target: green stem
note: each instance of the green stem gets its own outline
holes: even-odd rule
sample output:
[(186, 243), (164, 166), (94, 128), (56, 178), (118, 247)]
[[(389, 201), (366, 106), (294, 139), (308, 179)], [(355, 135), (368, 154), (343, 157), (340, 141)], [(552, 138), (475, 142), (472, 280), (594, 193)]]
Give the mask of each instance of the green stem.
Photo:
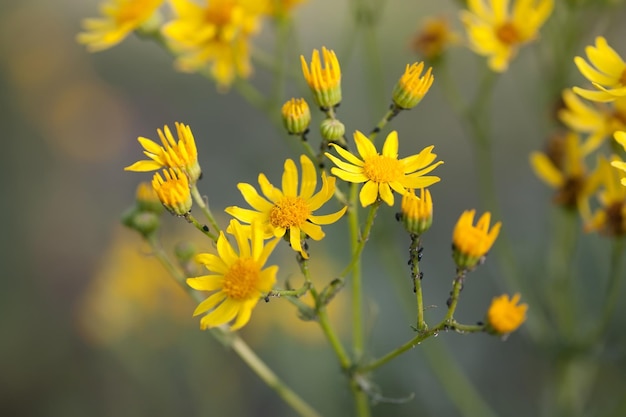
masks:
[[(191, 188), (191, 193), (195, 203), (199, 206), (201, 210), (209, 222), (211, 227), (218, 235), (221, 230), (214, 217), (209, 207), (208, 202), (207, 204), (199, 191), (195, 183)], [(214, 238), (213, 240), (215, 241), (218, 239)]]
[(457, 270), (457, 274), (453, 284), (453, 287), (450, 298), (448, 301), (448, 310), (443, 322), (452, 324), (454, 321), (453, 317), (457, 306), (459, 297), (463, 287), (464, 280), (466, 276), (467, 270), (463, 269)]
[[(321, 417), (321, 415), (286, 385), (256, 354), (237, 334), (228, 331), (220, 327), (208, 330), (219, 341), (226, 346), (232, 349), (249, 367), (264, 382), (297, 413), (300, 417)], [(185, 283), (186, 278), (184, 274), (169, 258), (156, 239), (152, 236), (146, 240), (151, 247), (154, 255), (176, 281), (197, 301), (202, 301), (202, 297), (200, 293), (193, 291)]]
[(612, 243), (611, 256), (608, 285), (606, 291), (606, 300), (604, 304), (604, 308), (596, 331), (595, 336), (592, 340), (599, 340), (604, 334), (609, 326), (614, 312), (620, 298), (620, 293), (619, 289), (626, 274), (622, 273), (623, 266), (624, 250), (626, 242), (626, 237), (615, 237)]
[(206, 236), (213, 240), (215, 243), (217, 240), (217, 236), (216, 236), (209, 231), (208, 227), (199, 223), (191, 214), (192, 213), (188, 213), (183, 216), (187, 221), (189, 223), (193, 225)]
[(427, 326), (424, 320), (424, 312), (422, 288), (422, 278), (419, 266), (420, 252), (421, 250), (420, 239), (419, 235), (411, 234), (411, 244), (409, 250), (409, 255), (411, 270), (411, 276), (413, 283), (413, 288), (416, 298), (417, 317), (416, 322), (416, 331), (423, 331), (427, 329)]
[(379, 132), (392, 120), (400, 113), (402, 109), (398, 107), (394, 104), (392, 104), (381, 120), (377, 124), (373, 130), (370, 133), (368, 137), (374, 143)]
[[(354, 276), (355, 274), (354, 270), (360, 263), (360, 256), (369, 237), (377, 211), (380, 205), (380, 201), (377, 201), (370, 206), (367, 220), (362, 234), (359, 233), (357, 208), (355, 203), (351, 204), (348, 212), (349, 216), (350, 230), (352, 245), (352, 257), (349, 264), (344, 269), (339, 276), (343, 278), (352, 271)], [(354, 192), (352, 191), (357, 189), (357, 187), (352, 185), (350, 200), (352, 203), (355, 199), (353, 197)]]

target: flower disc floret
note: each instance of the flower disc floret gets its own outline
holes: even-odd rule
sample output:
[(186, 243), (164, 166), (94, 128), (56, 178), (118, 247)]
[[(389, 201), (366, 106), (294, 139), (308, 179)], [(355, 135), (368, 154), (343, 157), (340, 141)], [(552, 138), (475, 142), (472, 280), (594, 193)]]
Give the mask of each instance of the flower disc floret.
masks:
[(197, 151), (193, 135), (189, 126), (175, 122), (178, 138), (178, 143), (174, 138), (168, 126), (164, 125), (164, 130), (156, 129), (161, 140), (162, 146), (147, 138), (138, 136), (138, 140), (144, 149), (144, 154), (150, 158), (150, 160), (141, 160), (123, 169), (129, 171), (142, 172), (151, 171), (163, 168), (177, 168), (186, 173), (189, 178), (190, 183), (193, 184), (199, 179), (201, 172), (197, 157)]
[(489, 225), (491, 218), (491, 212), (485, 212), (479, 219), (476, 225), (474, 225), (475, 210), (466, 210), (462, 214), (456, 224), (453, 233), (453, 256), (458, 268), (463, 269), (473, 269), (491, 248), (497, 237), (501, 228), (501, 222), (497, 222), (489, 230)]
[(245, 183), (238, 184), (238, 188), (246, 201), (254, 210), (246, 209), (235, 206), (228, 207), (225, 211), (242, 222), (249, 223), (257, 222), (263, 226), (266, 238), (288, 236), (292, 248), (308, 259), (308, 255), (302, 247), (302, 234), (316, 240), (321, 240), (325, 235), (320, 226), (335, 223), (346, 211), (345, 207), (334, 213), (326, 215), (318, 215), (312, 214), (333, 197), (335, 189), (335, 178), (322, 173), (322, 187), (316, 194), (317, 176), (315, 166), (307, 156), (303, 155), (299, 159), (302, 167), (302, 176), (299, 189), (298, 171), (295, 163), (290, 158), (285, 161), (282, 179), (282, 190), (274, 187), (263, 173), (259, 175), (258, 180), (260, 188), (264, 196), (259, 195), (252, 185)]
[(601, 102), (607, 102), (615, 100), (616, 98), (626, 96), (626, 63), (618, 53), (612, 48), (609, 45), (605, 38), (600, 36), (596, 38), (595, 46), (587, 46), (585, 50), (588, 58), (589, 63), (583, 58), (579, 56), (575, 57), (574, 61), (582, 75), (590, 81), (597, 90), (589, 90), (578, 87), (572, 87), (575, 93), (589, 100)]
[(187, 279), (187, 284), (195, 290), (212, 292), (210, 296), (200, 303), (194, 311), (194, 316), (207, 313), (201, 320), (201, 328), (206, 329), (222, 325), (234, 321), (230, 330), (236, 330), (248, 323), (252, 310), (256, 305), (262, 295), (270, 291), (276, 282), (277, 266), (264, 267), (268, 258), (278, 243), (279, 239), (273, 239), (264, 246), (262, 225), (254, 223), (248, 230), (233, 218), (228, 229), (234, 235), (237, 245), (238, 251), (230, 244), (224, 233), (220, 232), (217, 243), (217, 255), (206, 253), (198, 254), (195, 258), (197, 262), (204, 264), (211, 274)]
[(488, 330), (496, 334), (505, 335), (511, 333), (519, 328), (523, 324), (526, 319), (526, 313), (528, 308), (528, 304), (519, 304), (520, 298), (520, 294), (516, 294), (510, 298), (507, 294), (494, 298), (490, 306), (487, 314)]
[(379, 198), (390, 206), (394, 204), (393, 190), (404, 196), (407, 189), (424, 188), (440, 181), (439, 177), (425, 175), (444, 162), (443, 161), (433, 162), (436, 158), (436, 154), (432, 153), (433, 146), (426, 147), (420, 153), (398, 160), (398, 136), (396, 131), (391, 132), (386, 139), (380, 155), (372, 142), (360, 132), (356, 130), (354, 137), (359, 157), (334, 144), (330, 144), (345, 161), (327, 152), (325, 154), (336, 166), (331, 169), (332, 173), (345, 181), (355, 183), (364, 183), (359, 195), (361, 205), (365, 207), (372, 204)]

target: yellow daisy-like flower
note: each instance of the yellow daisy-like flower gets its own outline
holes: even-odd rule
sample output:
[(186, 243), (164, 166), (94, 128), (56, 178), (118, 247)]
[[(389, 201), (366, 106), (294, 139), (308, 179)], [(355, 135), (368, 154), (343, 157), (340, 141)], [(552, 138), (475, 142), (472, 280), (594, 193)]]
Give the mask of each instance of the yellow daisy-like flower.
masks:
[[(603, 189), (597, 196), (601, 206), (590, 218), (585, 219), (585, 231), (590, 232), (594, 230), (609, 236), (622, 236), (626, 234), (626, 186), (626, 172), (613, 168), (609, 162), (602, 155), (599, 159), (598, 171)], [(611, 162), (622, 162), (618, 159), (615, 159)]]
[(153, 175), (152, 186), (162, 204), (173, 214), (180, 216), (187, 214), (190, 210), (192, 206), (192, 198), (190, 192), (188, 178), (180, 169), (176, 168), (163, 169), (164, 179), (158, 172)]
[(402, 109), (410, 109), (416, 106), (423, 98), (430, 88), (434, 80), (431, 67), (429, 67), (426, 73), (422, 75), (424, 68), (424, 62), (416, 62), (411, 65), (407, 65), (404, 73), (397, 83), (393, 91), (392, 98), (395, 105)]
[(562, 161), (555, 162), (547, 154), (540, 152), (535, 152), (531, 153), (530, 160), (531, 165), (536, 175), (547, 184), (557, 190), (554, 200), (556, 204), (572, 209), (577, 208), (582, 211), (586, 210), (586, 202), (589, 195), (593, 192), (591, 179), (587, 172), (584, 162), (584, 153), (581, 146), (579, 137), (576, 133), (570, 132), (562, 140), (564, 149)]
[(318, 105), (323, 108), (331, 108), (336, 106), (342, 101), (341, 80), (341, 70), (339, 62), (334, 51), (322, 47), (323, 65), (317, 48), (313, 51), (310, 69), (304, 57), (301, 54), (301, 64), (304, 77), (314, 95), (315, 100)]
[(199, 179), (201, 172), (197, 157), (197, 151), (194, 138), (190, 127), (181, 123), (175, 122), (179, 142), (176, 142), (168, 126), (164, 125), (164, 130), (156, 129), (161, 140), (162, 146), (147, 138), (138, 136), (138, 140), (144, 149), (144, 154), (150, 158), (150, 160), (141, 160), (123, 169), (128, 171), (143, 172), (156, 170), (162, 168), (178, 168), (185, 172), (189, 178), (190, 183), (193, 184)]
[(252, 310), (256, 305), (262, 295), (270, 291), (275, 283), (278, 266), (264, 267), (267, 260), (277, 244), (279, 239), (272, 240), (264, 246), (264, 235), (262, 225), (256, 223), (252, 225), (251, 233), (247, 232), (239, 222), (233, 219), (230, 223), (229, 229), (237, 242), (238, 252), (233, 248), (222, 231), (217, 242), (217, 255), (205, 253), (196, 255), (196, 261), (205, 265), (212, 274), (187, 279), (187, 284), (194, 289), (201, 291), (209, 291), (213, 292), (209, 297), (198, 305), (194, 312), (194, 316), (209, 312), (201, 320), (201, 328), (206, 329), (222, 325), (235, 320), (230, 329), (235, 331), (248, 323)]
[(604, 37), (597, 37), (595, 46), (587, 46), (585, 50), (588, 58), (589, 62), (579, 56), (575, 57), (574, 61), (582, 75), (592, 83), (598, 90), (588, 90), (577, 87), (572, 87), (575, 93), (589, 100), (603, 102), (607, 102), (615, 100), (615, 98), (626, 96), (626, 63), (616, 51), (610, 47)]
[(443, 163), (443, 161), (433, 162), (436, 158), (436, 154), (432, 153), (433, 146), (426, 147), (420, 153), (398, 160), (398, 136), (396, 131), (392, 131), (387, 137), (383, 146), (382, 154), (378, 153), (373, 143), (359, 131), (355, 131), (354, 138), (360, 158), (334, 144), (330, 144), (346, 161), (339, 159), (328, 152), (324, 154), (337, 166), (331, 169), (332, 173), (345, 181), (355, 183), (365, 183), (361, 189), (359, 197), (362, 207), (370, 206), (379, 198), (390, 206), (394, 205), (394, 198), (392, 190), (404, 195), (408, 189), (425, 188), (439, 181), (439, 177), (425, 175)]
[(107, 49), (116, 45), (126, 38), (129, 34), (146, 22), (153, 15), (163, 2), (163, 0), (107, 0), (100, 7), (102, 18), (93, 18), (83, 20), (82, 25), (85, 31), (77, 34), (77, 41), (82, 44), (85, 44), (90, 52), (95, 52)]
[(488, 329), (496, 334), (505, 335), (517, 330), (526, 320), (526, 313), (528, 308), (528, 304), (519, 304), (520, 298), (520, 294), (516, 294), (510, 298), (507, 294), (494, 298), (488, 310), (487, 315)]
[(449, 46), (459, 43), (460, 38), (458, 34), (450, 30), (450, 26), (448, 21), (445, 17), (427, 18), (421, 30), (416, 34), (411, 43), (412, 49), (429, 61), (433, 61), (441, 57)]
[(308, 255), (301, 245), (301, 231), (315, 240), (321, 240), (325, 235), (320, 226), (334, 223), (345, 213), (347, 206), (335, 213), (326, 215), (316, 215), (312, 214), (334, 196), (335, 187), (335, 177), (328, 177), (322, 172), (322, 189), (314, 194), (317, 183), (317, 175), (314, 165), (307, 156), (303, 155), (300, 158), (302, 169), (302, 178), (299, 193), (298, 189), (298, 172), (295, 164), (290, 158), (285, 161), (282, 179), (282, 190), (275, 188), (269, 181), (264, 174), (259, 174), (258, 181), (265, 198), (261, 197), (252, 185), (245, 183), (238, 184), (238, 188), (247, 202), (254, 210), (232, 206), (225, 209), (227, 213), (245, 223), (260, 223), (264, 228), (265, 237), (282, 237), (289, 231), (289, 240), (292, 248), (300, 253), (306, 259)]
[(583, 146), (582, 151), (585, 155), (597, 149), (604, 141), (608, 137), (617, 131), (626, 129), (626, 97), (616, 99), (612, 105), (598, 105), (590, 106), (586, 104), (571, 90), (568, 89), (563, 92), (563, 99), (566, 107), (560, 110), (558, 114), (561, 121), (572, 130), (589, 135)]
[(486, 5), (484, 0), (468, 0), (469, 11), (461, 11), (461, 19), (467, 31), (471, 49), (480, 55), (489, 57), (488, 64), (491, 69), (496, 72), (503, 72), (507, 70), (509, 63), (516, 55), (519, 47), (536, 39), (539, 29), (551, 14), (554, 4), (554, 0), (515, 0), (510, 14), (508, 0), (487, 0)]
[(401, 210), (402, 220), (406, 230), (410, 233), (420, 235), (429, 229), (432, 224), (433, 216), (433, 204), (431, 194), (429, 190), (421, 189), (420, 194), (420, 198), (416, 196), (413, 190), (408, 190), (404, 195), (402, 199)]
[(263, 7), (252, 0), (207, 0), (204, 7), (188, 0), (170, 0), (177, 18), (164, 26), (163, 31), (177, 55), (176, 65), (179, 70), (186, 72), (202, 71), (206, 66), (220, 89), (227, 89), (236, 77), (247, 78), (252, 73), (249, 55), (249, 38), (258, 32), (260, 24), (259, 19)]
[(476, 266), (491, 248), (499, 234), (501, 227), (501, 222), (497, 222), (489, 230), (489, 226), (491, 219), (491, 212), (485, 212), (479, 219), (476, 225), (474, 225), (475, 210), (466, 210), (462, 214), (456, 224), (453, 233), (453, 257), (458, 268), (463, 269), (470, 269)]

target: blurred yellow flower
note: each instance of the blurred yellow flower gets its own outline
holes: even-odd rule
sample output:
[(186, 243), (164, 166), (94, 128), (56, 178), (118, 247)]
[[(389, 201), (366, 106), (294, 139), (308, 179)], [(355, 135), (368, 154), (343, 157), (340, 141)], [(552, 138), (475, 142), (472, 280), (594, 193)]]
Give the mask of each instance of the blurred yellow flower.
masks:
[(152, 186), (162, 204), (174, 215), (182, 216), (186, 214), (191, 210), (192, 204), (192, 199), (187, 176), (178, 168), (171, 168), (163, 170), (165, 180), (158, 172), (153, 175)]
[(463, 269), (470, 269), (476, 266), (491, 248), (499, 234), (501, 227), (501, 222), (497, 222), (489, 230), (489, 226), (491, 219), (491, 212), (485, 212), (479, 219), (476, 225), (474, 225), (475, 210), (466, 210), (462, 214), (456, 224), (453, 233), (453, 256), (458, 268)]
[(435, 17), (426, 19), (420, 31), (414, 37), (411, 42), (411, 46), (414, 51), (419, 54), (425, 59), (429, 61), (433, 61), (441, 57), (448, 47), (452, 45), (458, 44), (460, 39), (459, 35), (451, 30), (448, 20), (443, 17)]
[(595, 46), (587, 46), (585, 50), (588, 58), (589, 62), (579, 56), (575, 57), (574, 61), (582, 75), (590, 81), (597, 90), (588, 90), (577, 87), (572, 87), (575, 93), (589, 100), (603, 102), (613, 101), (618, 97), (622, 97), (626, 96), (626, 63), (616, 51), (609, 46), (605, 38), (600, 36), (596, 38), (596, 42)]
[(144, 149), (144, 154), (150, 158), (150, 160), (141, 160), (123, 169), (127, 171), (144, 172), (156, 170), (163, 168), (178, 168), (185, 172), (189, 178), (189, 183), (194, 184), (199, 179), (201, 172), (197, 157), (197, 151), (194, 137), (189, 126), (176, 122), (176, 126), (178, 142), (176, 142), (168, 126), (164, 125), (164, 130), (156, 129), (163, 146), (161, 146), (149, 139), (144, 137), (138, 137), (138, 140)]
[(516, 294), (510, 298), (507, 294), (494, 298), (487, 312), (488, 329), (493, 332), (502, 335), (508, 334), (518, 329), (526, 321), (526, 313), (528, 308), (528, 304), (518, 304), (520, 300), (520, 294)]
[(314, 164), (303, 154), (300, 158), (302, 169), (302, 178), (299, 193), (298, 189), (298, 172), (295, 164), (290, 158), (285, 161), (282, 182), (282, 190), (275, 188), (263, 173), (259, 175), (258, 180), (261, 189), (266, 198), (261, 197), (252, 185), (245, 183), (239, 183), (238, 188), (246, 201), (254, 210), (246, 209), (234, 206), (228, 207), (225, 211), (242, 222), (251, 224), (256, 222), (263, 226), (265, 237), (284, 237), (287, 233), (292, 249), (300, 253), (304, 258), (308, 258), (308, 254), (301, 244), (302, 239), (301, 232), (315, 240), (321, 240), (325, 235), (320, 225), (327, 225), (335, 222), (346, 212), (347, 206), (332, 214), (324, 215), (314, 215), (313, 212), (318, 209), (333, 197), (335, 189), (335, 178), (322, 173), (322, 187), (320, 191), (314, 194), (317, 183), (317, 175)]
[(326, 49), (324, 46), (322, 49), (323, 63), (317, 48), (313, 51), (310, 69), (304, 57), (300, 55), (302, 69), (304, 77), (314, 95), (315, 100), (318, 105), (323, 108), (332, 108), (338, 105), (342, 101), (341, 80), (341, 70), (339, 62), (334, 51)]
[(503, 72), (507, 70), (509, 63), (516, 55), (519, 47), (536, 39), (540, 28), (551, 14), (554, 4), (553, 0), (514, 0), (511, 14), (509, 10), (509, 0), (476, 0), (468, 0), (469, 11), (461, 11), (461, 19), (466, 28), (472, 50), (478, 54), (489, 58), (488, 65), (494, 72)]
[(233, 219), (230, 223), (229, 229), (234, 236), (237, 243), (238, 252), (232, 246), (222, 231), (217, 242), (217, 255), (205, 253), (196, 255), (196, 262), (204, 264), (211, 274), (187, 279), (187, 284), (194, 289), (201, 291), (209, 291), (213, 292), (209, 297), (198, 305), (194, 312), (194, 317), (212, 310), (201, 319), (201, 328), (205, 329), (223, 325), (234, 320), (230, 330), (236, 330), (248, 323), (252, 310), (256, 305), (262, 295), (270, 291), (275, 283), (278, 266), (263, 267), (280, 239), (276, 238), (264, 245), (263, 226), (257, 223), (253, 224), (248, 234), (239, 222)]
[(252, 0), (206, 0), (204, 7), (189, 0), (170, 0), (177, 18), (163, 26), (163, 33), (170, 42), (172, 48), (177, 55), (176, 65), (179, 70), (186, 72), (202, 71), (207, 68), (210, 74), (215, 80), (219, 88), (227, 89), (237, 77), (246, 78), (250, 76), (251, 72), (249, 53), (249, 38), (258, 32), (260, 24), (259, 20), (263, 6)]
[(330, 144), (346, 161), (339, 159), (328, 152), (324, 154), (337, 166), (331, 169), (332, 173), (345, 181), (355, 183), (365, 183), (361, 189), (359, 197), (362, 207), (370, 206), (379, 198), (390, 206), (394, 204), (393, 190), (404, 196), (407, 189), (425, 188), (441, 180), (437, 176), (425, 176), (444, 161), (433, 162), (436, 158), (436, 154), (432, 153), (433, 146), (426, 147), (420, 153), (398, 160), (398, 136), (396, 130), (389, 133), (383, 145), (382, 154), (378, 153), (373, 143), (359, 131), (355, 131), (354, 138), (360, 158), (335, 144)]
[(103, 3), (100, 8), (103, 17), (99, 18), (84, 19), (82, 25), (85, 31), (77, 34), (77, 41), (82, 44), (85, 44), (90, 52), (95, 52), (107, 49), (114, 46), (124, 40), (128, 35), (150, 19), (163, 2), (163, 0), (108, 0)]
[[(593, 214), (590, 218), (585, 219), (585, 231), (589, 232), (594, 231), (613, 237), (618, 236), (622, 236), (626, 234), (626, 186), (626, 171), (614, 169), (606, 158), (600, 155), (597, 169), (600, 177), (600, 183), (603, 189), (598, 194), (598, 200), (601, 206)], [(615, 159), (611, 162), (622, 162), (618, 159)]]
[(531, 153), (530, 160), (531, 165), (536, 175), (547, 184), (552, 187), (557, 189), (554, 200), (556, 204), (572, 209), (577, 208), (583, 213), (587, 208), (586, 200), (593, 191), (593, 182), (587, 172), (584, 162), (584, 154), (580, 144), (579, 136), (575, 133), (569, 132), (564, 139), (555, 139), (564, 141), (563, 146), (564, 149), (562, 161), (553, 161), (549, 155), (541, 152), (535, 152)]
[(622, 98), (616, 99), (613, 104), (601, 105), (594, 103), (590, 105), (585, 104), (572, 90), (567, 89), (563, 93), (563, 100), (565, 104), (565, 108), (561, 109), (558, 114), (559, 118), (566, 126), (575, 131), (590, 134), (582, 147), (583, 154), (586, 155), (597, 149), (604, 141), (608, 137), (612, 136), (615, 131), (626, 129), (626, 97)]
[[(289, 13), (291, 9), (307, 1), (308, 0), (264, 0), (266, 4), (265, 7), (265, 11), (268, 15), (280, 17), (285, 15)], [(263, 2), (263, 0), (260, 0), (259, 3)]]
[(432, 74), (432, 69), (430, 66), (425, 74), (421, 75), (424, 69), (424, 62), (417, 62), (407, 66), (404, 73), (398, 81), (392, 93), (392, 98), (395, 105), (402, 109), (410, 109), (416, 106), (422, 99), (428, 91), (434, 81), (434, 77)]

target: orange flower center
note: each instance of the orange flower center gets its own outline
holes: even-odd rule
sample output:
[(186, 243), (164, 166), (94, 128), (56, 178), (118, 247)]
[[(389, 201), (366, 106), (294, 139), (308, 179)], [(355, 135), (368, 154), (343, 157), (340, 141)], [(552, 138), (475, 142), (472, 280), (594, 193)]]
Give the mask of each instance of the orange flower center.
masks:
[(626, 86), (626, 69), (625, 67), (619, 79), (619, 81), (622, 86)]
[(403, 168), (401, 162), (397, 159), (381, 155), (377, 155), (365, 160), (363, 170), (366, 177), (372, 181), (379, 183), (386, 183), (400, 180), (404, 174)]
[(506, 22), (502, 25), (496, 29), (496, 37), (503, 43), (507, 45), (513, 45), (521, 42), (521, 38), (519, 32), (515, 26), (510, 22)]
[(293, 197), (285, 196), (280, 200), (271, 208), (269, 216), (270, 224), (274, 227), (288, 228), (294, 226), (298, 226), (305, 223), (311, 212), (305, 200), (300, 197)]
[(240, 258), (235, 262), (225, 274), (223, 284), (223, 292), (230, 298), (237, 300), (243, 300), (248, 299), (258, 293), (257, 288), (260, 276), (260, 270), (259, 266), (255, 260), (251, 258)]
[(235, 7), (234, 3), (231, 1), (218, 1), (214, 3), (212, 1), (209, 6), (205, 11), (205, 20), (217, 26), (224, 26), (231, 22)]
[(118, 10), (114, 18), (117, 25), (120, 26), (127, 24), (137, 24), (139, 20), (141, 20), (148, 17), (147, 12), (154, 2), (155, 1), (129, 1), (122, 5)]

